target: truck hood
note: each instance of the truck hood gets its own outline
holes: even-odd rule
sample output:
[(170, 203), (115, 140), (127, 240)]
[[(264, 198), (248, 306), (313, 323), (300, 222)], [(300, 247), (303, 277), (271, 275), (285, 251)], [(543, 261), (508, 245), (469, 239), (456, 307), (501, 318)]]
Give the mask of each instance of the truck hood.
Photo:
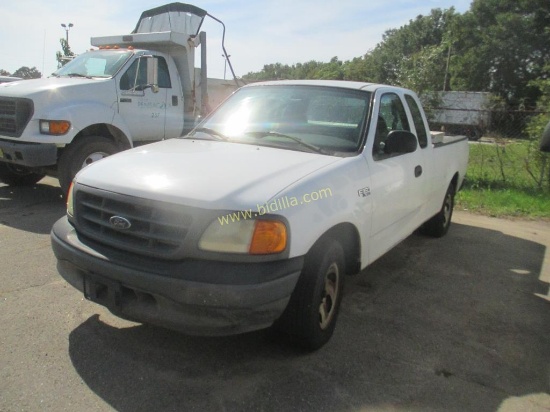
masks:
[(83, 169), (76, 177), (78, 183), (92, 187), (141, 198), (152, 199), (208, 209), (237, 210), (244, 210), (264, 204), (293, 183), (341, 159), (337, 157), (254, 145), (215, 141), (182, 139), (171, 139), (120, 153), (97, 162)]
[(37, 95), (46, 94), (50, 94), (52, 98), (59, 97), (65, 100), (69, 98), (76, 97), (82, 99), (88, 88), (95, 93), (102, 93), (98, 88), (102, 86), (112, 88), (110, 85), (112, 78), (98, 79), (59, 77), (50, 77), (48, 78), (31, 79), (0, 84), (0, 96), (7, 97), (35, 98)]

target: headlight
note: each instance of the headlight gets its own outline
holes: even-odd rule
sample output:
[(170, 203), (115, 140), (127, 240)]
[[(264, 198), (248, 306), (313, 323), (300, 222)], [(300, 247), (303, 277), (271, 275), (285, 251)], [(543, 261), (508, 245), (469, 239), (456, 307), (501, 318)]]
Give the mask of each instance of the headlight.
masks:
[(74, 203), (73, 194), (74, 182), (71, 182), (67, 195), (67, 214), (71, 217), (75, 216), (74, 215)]
[(44, 134), (53, 135), (62, 135), (66, 134), (69, 130), (71, 126), (70, 122), (62, 120), (40, 120), (39, 125), (40, 133)]
[(285, 250), (287, 243), (287, 229), (283, 222), (276, 220), (265, 220), (246, 220), (228, 223), (223, 225), (217, 220), (213, 221), (206, 230), (199, 241), (199, 248), (206, 251), (260, 255), (279, 253)]

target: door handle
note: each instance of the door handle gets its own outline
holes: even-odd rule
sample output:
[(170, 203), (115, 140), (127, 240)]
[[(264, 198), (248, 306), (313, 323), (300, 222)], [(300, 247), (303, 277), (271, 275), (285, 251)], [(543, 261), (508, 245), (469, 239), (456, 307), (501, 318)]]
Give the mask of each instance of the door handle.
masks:
[(421, 176), (423, 171), (421, 166), (419, 165), (418, 164), (415, 168), (414, 172), (415, 176), (415, 177), (419, 177)]

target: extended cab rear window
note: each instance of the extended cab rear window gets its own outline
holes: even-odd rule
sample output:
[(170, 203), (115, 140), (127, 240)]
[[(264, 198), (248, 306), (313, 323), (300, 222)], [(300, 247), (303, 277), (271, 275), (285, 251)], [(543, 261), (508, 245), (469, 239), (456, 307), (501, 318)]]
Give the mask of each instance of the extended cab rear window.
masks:
[(406, 94), (405, 97), (406, 100), (411, 112), (416, 132), (420, 147), (423, 148), (427, 147), (428, 141), (428, 137), (424, 121), (419, 107), (415, 99), (410, 95)]

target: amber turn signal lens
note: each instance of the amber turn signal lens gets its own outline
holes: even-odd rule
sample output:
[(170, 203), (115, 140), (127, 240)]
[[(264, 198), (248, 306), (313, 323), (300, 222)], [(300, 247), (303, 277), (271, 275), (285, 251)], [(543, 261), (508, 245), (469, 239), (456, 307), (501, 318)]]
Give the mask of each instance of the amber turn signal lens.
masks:
[(286, 227), (283, 222), (278, 221), (258, 220), (256, 222), (249, 250), (249, 254), (268, 254), (279, 253), (285, 250), (287, 242), (287, 234)]
[(66, 134), (70, 127), (70, 123), (65, 121), (52, 121), (54, 122), (50, 122), (50, 133), (56, 135), (61, 135)]

